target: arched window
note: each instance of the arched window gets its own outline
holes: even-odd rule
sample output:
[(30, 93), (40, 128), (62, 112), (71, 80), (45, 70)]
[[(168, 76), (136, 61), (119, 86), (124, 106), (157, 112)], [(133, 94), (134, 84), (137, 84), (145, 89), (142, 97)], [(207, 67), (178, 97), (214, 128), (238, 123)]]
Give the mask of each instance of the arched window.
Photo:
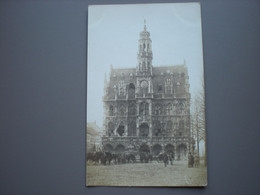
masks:
[(109, 122), (108, 125), (108, 136), (110, 136), (114, 135), (114, 132), (115, 126), (113, 122)]
[(128, 93), (128, 98), (135, 98), (135, 85), (132, 83), (129, 84)]
[(149, 42), (147, 45), (147, 50), (149, 50)]
[(143, 50), (145, 50), (145, 44), (143, 44)]
[(114, 108), (111, 104), (109, 107), (109, 116), (113, 116), (114, 114)]

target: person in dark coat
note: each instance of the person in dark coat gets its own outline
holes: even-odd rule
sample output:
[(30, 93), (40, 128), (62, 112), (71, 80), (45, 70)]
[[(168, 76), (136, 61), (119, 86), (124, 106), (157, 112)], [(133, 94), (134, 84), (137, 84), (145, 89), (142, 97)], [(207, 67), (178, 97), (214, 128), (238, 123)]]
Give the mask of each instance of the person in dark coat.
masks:
[(194, 163), (194, 159), (193, 155), (189, 152), (188, 159), (188, 166), (189, 168), (193, 167)]
[(163, 160), (165, 167), (167, 167), (169, 159), (167, 153), (164, 153)]
[(171, 165), (173, 165), (174, 155), (174, 153), (172, 152), (170, 152), (168, 157), (170, 162), (171, 162)]

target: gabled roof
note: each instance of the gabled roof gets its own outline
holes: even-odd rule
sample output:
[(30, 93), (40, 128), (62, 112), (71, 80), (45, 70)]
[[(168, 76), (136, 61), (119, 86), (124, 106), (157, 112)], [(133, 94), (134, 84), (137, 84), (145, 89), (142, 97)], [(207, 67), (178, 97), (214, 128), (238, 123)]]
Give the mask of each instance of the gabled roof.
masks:
[(172, 74), (181, 73), (187, 73), (187, 69), (185, 65), (173, 65), (171, 66), (161, 66), (153, 67), (153, 73), (154, 75), (158, 75), (162, 73), (162, 72), (165, 73), (170, 73), (168, 74), (174, 73)]

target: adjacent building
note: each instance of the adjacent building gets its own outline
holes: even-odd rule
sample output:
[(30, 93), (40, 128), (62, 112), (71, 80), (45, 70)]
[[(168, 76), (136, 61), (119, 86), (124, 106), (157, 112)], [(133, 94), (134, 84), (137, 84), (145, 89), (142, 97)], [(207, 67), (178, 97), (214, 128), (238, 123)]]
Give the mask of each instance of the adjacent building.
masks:
[(96, 122), (91, 122), (87, 123), (87, 132), (86, 130), (87, 136), (87, 152), (93, 152), (97, 151), (101, 149), (101, 132), (102, 134), (101, 128), (97, 126)]

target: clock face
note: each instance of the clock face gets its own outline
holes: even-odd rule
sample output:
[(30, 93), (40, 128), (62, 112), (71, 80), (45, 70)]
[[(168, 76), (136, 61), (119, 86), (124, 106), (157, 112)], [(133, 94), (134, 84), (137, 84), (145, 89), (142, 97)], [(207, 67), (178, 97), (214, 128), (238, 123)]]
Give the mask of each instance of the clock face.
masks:
[(147, 88), (148, 86), (148, 85), (147, 81), (142, 81), (141, 84), (142, 89), (143, 88)]

